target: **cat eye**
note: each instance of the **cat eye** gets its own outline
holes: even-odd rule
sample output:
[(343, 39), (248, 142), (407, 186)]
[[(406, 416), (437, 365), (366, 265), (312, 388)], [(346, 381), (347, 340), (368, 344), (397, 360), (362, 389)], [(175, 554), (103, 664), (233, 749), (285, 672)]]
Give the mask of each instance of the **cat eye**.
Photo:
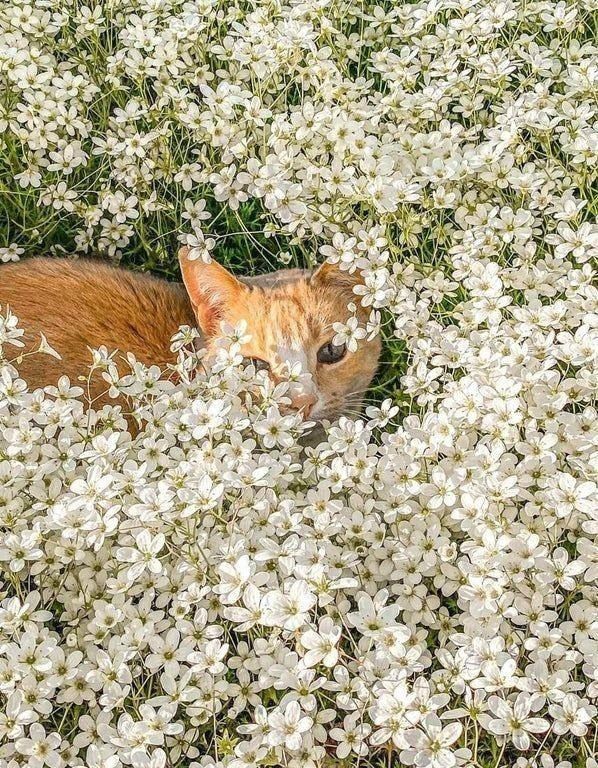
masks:
[(337, 345), (330, 341), (319, 349), (317, 356), (318, 362), (324, 364), (331, 364), (339, 362), (345, 357), (347, 350), (346, 344)]
[(262, 371), (270, 371), (270, 364), (266, 361), (260, 358), (256, 357), (246, 357), (244, 359), (246, 364), (252, 364), (257, 372)]

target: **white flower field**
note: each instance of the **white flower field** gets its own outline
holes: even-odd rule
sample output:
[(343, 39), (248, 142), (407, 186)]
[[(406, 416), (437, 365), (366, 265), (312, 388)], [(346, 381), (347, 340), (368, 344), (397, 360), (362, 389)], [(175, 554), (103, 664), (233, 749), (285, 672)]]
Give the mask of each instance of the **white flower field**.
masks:
[(290, 768), (596, 768), (598, 676), (598, 329), (596, 168), (598, 164), (596, 0), (378, 0), (38, 0), (3, 0), (0, 17), (0, 262), (42, 252), (92, 254), (173, 276), (178, 245), (187, 243), (195, 256), (223, 258), (245, 273), (328, 259), (364, 276), (354, 298), (372, 311), (366, 328), (353, 316), (336, 329), (340, 344), (381, 333), (386, 347), (381, 372), (363, 415), (351, 412), (305, 448), (300, 415), (283, 416), (286, 388), (241, 363), (238, 329), (230, 329), (215, 366), (204, 372), (189, 328), (175, 338), (180, 361), (169, 379), (131, 359), (132, 373), (120, 376), (106, 349), (96, 352), (94, 367), (114, 395), (127, 394), (139, 426), (133, 432), (119, 405), (87, 409), (85, 383), (61, 379), (57, 386), (30, 392), (18, 372), (22, 330), (8, 308), (0, 309), (0, 768), (256, 768), (263, 765)]

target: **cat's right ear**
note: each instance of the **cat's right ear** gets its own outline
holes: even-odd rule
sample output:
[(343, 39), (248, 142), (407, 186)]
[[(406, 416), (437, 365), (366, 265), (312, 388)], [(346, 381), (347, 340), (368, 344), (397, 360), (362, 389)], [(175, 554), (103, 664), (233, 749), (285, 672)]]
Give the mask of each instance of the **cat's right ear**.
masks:
[(326, 288), (334, 288), (348, 292), (351, 296), (354, 286), (363, 283), (363, 278), (360, 271), (356, 270), (351, 273), (341, 269), (337, 263), (331, 263), (327, 261), (316, 267), (310, 279), (310, 283), (314, 286)]
[(238, 302), (247, 289), (236, 277), (214, 260), (208, 263), (200, 259), (189, 259), (189, 248), (185, 246), (180, 249), (178, 255), (183, 280), (200, 328), (205, 335), (211, 335), (218, 331), (221, 320), (225, 319), (228, 307)]

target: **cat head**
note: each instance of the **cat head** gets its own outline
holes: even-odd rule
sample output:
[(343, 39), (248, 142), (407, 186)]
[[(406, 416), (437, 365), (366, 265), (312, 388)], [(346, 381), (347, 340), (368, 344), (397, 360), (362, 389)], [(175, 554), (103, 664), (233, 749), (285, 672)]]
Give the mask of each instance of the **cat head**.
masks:
[[(334, 419), (341, 415), (357, 415), (364, 394), (376, 370), (380, 351), (380, 339), (362, 340), (355, 352), (333, 344), (333, 323), (346, 321), (349, 315), (347, 304), (355, 299), (353, 288), (360, 278), (342, 271), (335, 265), (325, 263), (315, 270), (283, 270), (255, 278), (237, 278), (214, 260), (209, 263), (188, 259), (188, 249), (184, 247), (179, 252), (182, 275), (195, 315), (208, 347), (217, 339), (223, 321), (234, 326), (245, 320), (250, 340), (242, 346), (241, 353), (259, 368), (266, 369), (274, 380), (282, 380), (289, 365), (301, 368), (301, 384), (291, 391), (292, 407), (313, 420)], [(367, 319), (367, 311), (359, 308), (358, 315), (362, 323)]]

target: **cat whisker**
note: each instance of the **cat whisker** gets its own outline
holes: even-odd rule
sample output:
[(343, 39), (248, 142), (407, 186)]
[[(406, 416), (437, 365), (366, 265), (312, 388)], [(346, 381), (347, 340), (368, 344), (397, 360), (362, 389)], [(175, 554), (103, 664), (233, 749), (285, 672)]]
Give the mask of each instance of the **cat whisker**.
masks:
[(344, 396), (345, 399), (348, 399), (352, 397), (364, 395), (368, 390), (366, 389), (360, 389), (362, 390), (357, 390), (352, 392), (346, 393)]

